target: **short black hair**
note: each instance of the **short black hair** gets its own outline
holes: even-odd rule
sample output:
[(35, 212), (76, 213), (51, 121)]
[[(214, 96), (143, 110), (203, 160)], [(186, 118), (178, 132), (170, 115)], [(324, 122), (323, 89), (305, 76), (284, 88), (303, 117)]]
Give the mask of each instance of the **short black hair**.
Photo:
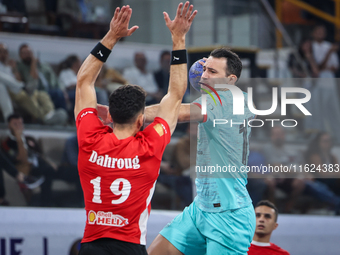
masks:
[(210, 53), (211, 58), (212, 57), (217, 58), (225, 58), (227, 59), (226, 66), (226, 75), (228, 75), (232, 74), (236, 75), (239, 80), (241, 74), (242, 68), (242, 63), (238, 55), (227, 48), (219, 48), (214, 50)]
[(271, 208), (274, 209), (275, 213), (275, 222), (277, 222), (278, 216), (278, 210), (276, 206), (271, 202), (268, 200), (262, 200), (258, 202), (255, 207), (256, 208), (260, 206), (266, 206)]
[(10, 115), (7, 117), (7, 123), (8, 123), (13, 119), (19, 119), (23, 117), (21, 115), (17, 113), (14, 113)]
[(79, 61), (79, 57), (76, 55), (69, 55), (69, 56), (59, 64), (59, 73), (63, 70), (65, 69), (72, 68), (72, 66), (75, 62)]
[(20, 54), (22, 49), (26, 47), (28, 47), (30, 46), (26, 43), (24, 43), (20, 45), (19, 48), (19, 56)]
[(109, 111), (111, 116), (114, 123), (123, 124), (132, 124), (136, 119), (138, 112), (144, 112), (145, 104), (146, 93), (142, 87), (135, 85), (125, 85), (120, 87), (113, 92), (112, 93), (109, 98)]
[(170, 51), (166, 50), (163, 50), (160, 55), (160, 60), (162, 60), (164, 56), (169, 55), (171, 55)]

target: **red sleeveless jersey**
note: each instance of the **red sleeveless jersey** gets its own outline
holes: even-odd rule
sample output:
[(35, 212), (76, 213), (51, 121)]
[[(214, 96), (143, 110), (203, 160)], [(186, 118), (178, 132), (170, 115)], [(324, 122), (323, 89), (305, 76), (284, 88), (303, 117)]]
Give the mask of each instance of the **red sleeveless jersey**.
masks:
[(93, 108), (85, 108), (79, 114), (76, 121), (79, 150), (78, 163), (78, 169), (85, 200), (86, 224), (82, 242), (89, 242), (101, 238), (110, 238), (133, 243), (146, 245), (146, 227), (151, 207), (150, 203), (158, 176), (163, 153), (166, 146), (170, 141), (171, 135), (167, 122), (160, 118), (156, 118), (144, 131), (138, 132), (135, 136), (120, 140), (116, 137), (111, 128), (102, 124), (97, 115), (97, 110)]

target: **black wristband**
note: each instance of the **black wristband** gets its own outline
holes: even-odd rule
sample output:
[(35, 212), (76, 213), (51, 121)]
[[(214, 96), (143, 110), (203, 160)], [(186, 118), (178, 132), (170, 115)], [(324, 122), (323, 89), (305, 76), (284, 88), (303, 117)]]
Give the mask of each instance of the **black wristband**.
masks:
[(103, 62), (107, 62), (106, 61), (109, 56), (111, 52), (111, 50), (107, 48), (99, 42), (96, 46), (92, 49), (91, 54), (98, 59)]
[(176, 50), (171, 52), (171, 65), (174, 65), (187, 63), (187, 52), (184, 48), (184, 50)]

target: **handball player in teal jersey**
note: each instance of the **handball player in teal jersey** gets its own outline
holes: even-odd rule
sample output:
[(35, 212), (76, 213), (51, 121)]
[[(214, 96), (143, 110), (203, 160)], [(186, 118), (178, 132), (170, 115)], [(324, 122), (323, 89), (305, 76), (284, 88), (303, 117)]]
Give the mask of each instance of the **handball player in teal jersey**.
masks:
[[(243, 93), (245, 101), (244, 115), (233, 115), (233, 98), (230, 90), (222, 89), (215, 90), (219, 96), (221, 103), (209, 88), (214, 88), (215, 84), (224, 84), (235, 85), (241, 74), (242, 64), (238, 56), (228, 49), (222, 48), (213, 50), (203, 65), (203, 71), (200, 83), (202, 88), (211, 92), (217, 102), (217, 106), (212, 97), (207, 96), (207, 115), (201, 115), (201, 97), (190, 104), (182, 104), (179, 116), (179, 122), (198, 121), (198, 135), (196, 165), (197, 176), (196, 180), (197, 194), (193, 203), (164, 228), (149, 247), (148, 254), (153, 255), (176, 254), (195, 255), (206, 254), (210, 255), (233, 254), (247, 254), (255, 229), (255, 214), (252, 202), (246, 189), (247, 179), (247, 173), (242, 172), (242, 166), (246, 166), (249, 152), (249, 140), (251, 130), (247, 123), (256, 116), (250, 112), (247, 103), (247, 94)], [(152, 122), (157, 106), (146, 107), (146, 122)], [(229, 120), (228, 124), (213, 126), (216, 119)], [(208, 172), (209, 166), (215, 166), (215, 173)], [(234, 124), (230, 126), (231, 119)], [(217, 166), (222, 167), (218, 171)], [(224, 167), (225, 172), (220, 170)]]
[[(247, 173), (241, 171), (242, 167), (246, 166), (249, 152), (249, 140), (251, 130), (247, 123), (256, 116), (250, 112), (247, 103), (247, 94), (243, 92), (244, 98), (244, 115), (233, 115), (233, 98), (230, 90), (222, 89), (214, 89), (215, 84), (222, 84), (235, 85), (241, 74), (242, 64), (238, 56), (230, 50), (223, 48), (213, 50), (205, 62), (200, 62), (203, 66), (203, 71), (200, 82), (201, 88), (207, 91), (215, 90), (221, 101), (217, 100), (217, 95), (211, 92), (216, 99), (217, 105), (210, 96), (206, 96), (207, 100), (206, 105), (207, 115), (202, 115), (202, 101), (200, 97), (191, 104), (181, 104), (178, 122), (199, 122), (198, 129), (198, 135), (196, 165), (197, 176), (196, 181), (197, 195), (192, 204), (188, 207), (163, 229), (148, 248), (148, 255), (178, 255), (182, 254), (189, 255), (221, 255), (246, 254), (253, 238), (256, 223), (254, 209), (249, 195), (246, 188), (247, 180)], [(146, 107), (145, 114), (147, 123), (151, 123), (156, 116), (158, 105)], [(216, 119), (228, 120), (229, 124), (213, 126)], [(217, 166), (235, 171), (217, 172)], [(211, 166), (216, 166), (214, 174), (206, 171)], [(101, 106), (102, 115), (105, 119), (106, 108)], [(230, 119), (234, 124), (230, 127)]]

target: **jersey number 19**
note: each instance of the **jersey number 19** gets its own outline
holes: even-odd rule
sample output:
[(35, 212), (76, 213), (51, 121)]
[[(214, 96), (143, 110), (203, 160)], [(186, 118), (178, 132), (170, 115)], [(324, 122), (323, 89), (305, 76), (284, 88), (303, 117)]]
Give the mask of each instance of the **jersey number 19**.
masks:
[[(130, 194), (131, 190), (131, 185), (129, 181), (123, 178), (118, 178), (111, 183), (110, 189), (113, 194), (117, 196), (121, 195), (118, 199), (114, 200), (111, 201), (112, 204), (118, 204), (122, 203), (127, 200)], [(101, 177), (96, 177), (98, 178), (93, 179), (90, 181), (94, 188), (93, 197), (92, 202), (97, 203), (102, 203), (101, 196), (101, 188), (100, 184), (101, 180)], [(122, 182), (122, 187), (121, 189), (119, 188), (121, 184)]]

